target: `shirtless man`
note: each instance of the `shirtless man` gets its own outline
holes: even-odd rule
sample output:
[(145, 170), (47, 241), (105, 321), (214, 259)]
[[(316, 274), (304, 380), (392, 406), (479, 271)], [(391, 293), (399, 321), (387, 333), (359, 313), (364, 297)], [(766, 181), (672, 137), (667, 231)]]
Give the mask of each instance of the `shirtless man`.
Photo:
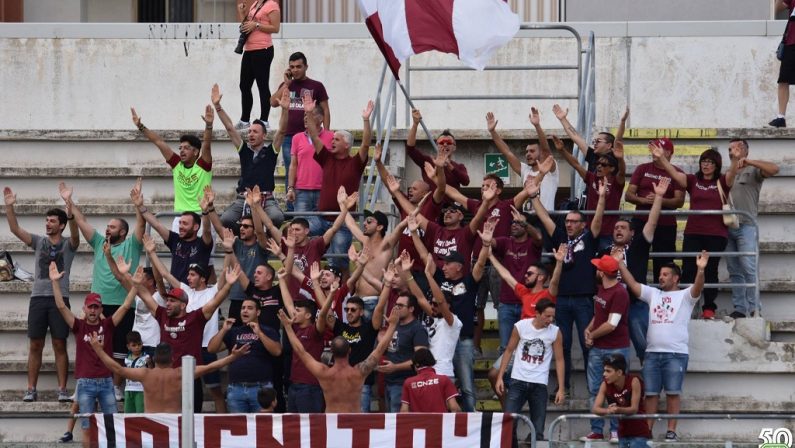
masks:
[(350, 344), (341, 336), (336, 337), (332, 340), (331, 347), (334, 363), (329, 367), (318, 361), (311, 355), (304, 350), (293, 329), (293, 319), (287, 317), (283, 310), (279, 310), (279, 317), (294, 350), (294, 355), (298, 355), (307, 368), (318, 380), (323, 391), (327, 413), (357, 413), (361, 412), (360, 398), (363, 384), (368, 375), (374, 370), (390, 342), (397, 327), (399, 313), (392, 312), (388, 320), (389, 327), (377, 346), (367, 359), (353, 366), (349, 365)]
[[(103, 351), (103, 347), (95, 331), (91, 337), (91, 345), (95, 352), (106, 367), (116, 374), (128, 379), (141, 382), (144, 388), (144, 404), (146, 413), (181, 413), (182, 394), (181, 387), (181, 368), (171, 368), (171, 362), (172, 351), (170, 345), (162, 342), (156, 347), (154, 357), (155, 367), (151, 369), (145, 368), (132, 368), (122, 367)], [(238, 358), (248, 353), (250, 345), (237, 346), (236, 344), (230, 355), (206, 365), (196, 366), (194, 373), (196, 379), (206, 374), (219, 369), (229, 364)]]

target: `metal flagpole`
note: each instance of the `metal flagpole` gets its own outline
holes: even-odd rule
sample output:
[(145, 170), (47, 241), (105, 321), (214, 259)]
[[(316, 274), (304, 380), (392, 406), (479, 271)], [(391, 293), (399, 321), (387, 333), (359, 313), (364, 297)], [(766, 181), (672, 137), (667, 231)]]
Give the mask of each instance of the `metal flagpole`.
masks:
[(192, 448), (196, 446), (194, 438), (194, 387), (196, 359), (193, 356), (187, 355), (182, 357), (182, 367), (181, 371), (182, 387), (182, 398), (181, 431), (182, 435), (181, 440), (181, 447), (186, 448)]

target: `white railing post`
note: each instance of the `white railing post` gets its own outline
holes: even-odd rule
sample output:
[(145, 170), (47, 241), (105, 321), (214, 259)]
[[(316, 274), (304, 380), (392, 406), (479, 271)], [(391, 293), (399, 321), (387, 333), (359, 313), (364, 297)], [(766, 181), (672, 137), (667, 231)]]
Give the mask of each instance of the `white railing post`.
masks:
[(181, 448), (191, 448), (195, 447), (194, 434), (194, 376), (196, 360), (193, 356), (187, 355), (182, 357), (182, 369), (181, 373), (182, 383), (182, 395)]

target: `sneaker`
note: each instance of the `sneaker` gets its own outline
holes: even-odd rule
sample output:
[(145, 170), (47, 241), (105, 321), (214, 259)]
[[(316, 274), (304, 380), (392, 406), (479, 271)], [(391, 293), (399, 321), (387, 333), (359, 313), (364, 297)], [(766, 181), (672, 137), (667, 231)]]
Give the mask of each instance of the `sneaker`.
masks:
[(37, 393), (36, 389), (28, 389), (25, 394), (23, 398), (23, 402), (33, 402), (37, 401)]
[(114, 392), (115, 398), (117, 402), (121, 402), (124, 401), (124, 396), (119, 386), (114, 386)]
[(611, 431), (611, 435), (609, 441), (612, 444), (618, 444), (619, 440), (618, 434), (617, 431)]
[(483, 359), (483, 356), (482, 349), (476, 347), (475, 349), (474, 347), (474, 359)]
[(578, 440), (585, 442), (591, 441), (604, 440), (604, 436), (601, 434), (592, 432), (587, 435), (579, 438), (581, 439)]
[(58, 443), (67, 443), (72, 442), (73, 438), (73, 433), (66, 431), (62, 437), (58, 439)]
[(743, 313), (736, 311), (734, 311), (728, 316), (734, 319), (745, 318), (746, 318), (746, 315)]
[(777, 117), (772, 120), (768, 123), (769, 126), (779, 128), (786, 127), (786, 123), (785, 118), (781, 117)]
[(665, 435), (665, 437), (664, 441), (667, 442), (676, 442), (678, 441), (678, 437), (675, 431), (668, 430)]
[(72, 402), (73, 401), (73, 397), (69, 395), (66, 389), (60, 389), (58, 393), (58, 401), (62, 403), (68, 402)]
[(702, 318), (706, 320), (714, 320), (715, 316), (715, 314), (714, 310), (709, 309), (705, 309), (702, 313)]
[(239, 122), (235, 125), (235, 129), (237, 130), (241, 130), (248, 129), (250, 126), (250, 122), (238, 121)]

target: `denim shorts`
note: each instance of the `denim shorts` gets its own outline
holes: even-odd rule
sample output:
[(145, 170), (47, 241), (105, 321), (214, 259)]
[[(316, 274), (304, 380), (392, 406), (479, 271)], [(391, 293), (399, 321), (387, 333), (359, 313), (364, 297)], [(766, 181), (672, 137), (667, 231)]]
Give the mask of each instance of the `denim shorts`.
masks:
[(653, 396), (659, 395), (664, 388), (667, 395), (680, 395), (689, 358), (688, 354), (676, 353), (646, 352), (643, 368), (643, 375), (645, 387), (645, 394)]

